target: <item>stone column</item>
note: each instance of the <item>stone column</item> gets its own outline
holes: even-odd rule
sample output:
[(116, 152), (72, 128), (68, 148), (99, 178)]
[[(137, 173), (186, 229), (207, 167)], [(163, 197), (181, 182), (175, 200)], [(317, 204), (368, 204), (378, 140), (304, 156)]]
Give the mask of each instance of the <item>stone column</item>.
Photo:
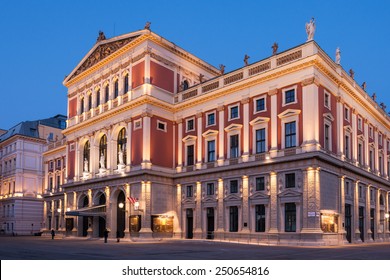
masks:
[(71, 179), (75, 179), (73, 180), (78, 181), (80, 177), (80, 171), (79, 164), (81, 155), (80, 154), (79, 139), (76, 139), (75, 143), (75, 147), (76, 153), (75, 151), (76, 157), (75, 155), (74, 170), (74, 174), (75, 178), (69, 178)]
[(224, 231), (224, 200), (223, 202), (224, 195), (224, 191), (223, 180), (221, 177), (219, 180), (218, 178), (217, 196), (218, 202), (217, 221), (217, 227), (216, 232), (217, 236), (222, 236), (222, 234)]
[(375, 210), (375, 218), (374, 223), (375, 223), (374, 227), (376, 232), (376, 239), (377, 239), (382, 242), (383, 242), (384, 225), (382, 227), (381, 221), (380, 210), (380, 197), (381, 191), (380, 189), (376, 189), (375, 192), (376, 192), (375, 197), (376, 197)]
[(200, 239), (202, 235), (202, 227), (201, 220), (202, 222), (201, 201), (201, 182), (197, 181), (199, 182), (196, 182), (196, 187), (195, 192), (196, 198), (195, 196), (196, 202), (196, 207), (194, 213), (194, 222), (195, 220), (194, 230), (193, 234), (195, 239)]
[[(51, 230), (48, 227), (48, 217), (47, 213), (48, 209), (47, 203), (48, 205), (48, 201), (44, 201), (43, 208), (43, 218), (44, 224), (41, 228), (41, 230), (42, 232), (46, 230)], [(1, 173), (1, 169), (0, 171)]]
[(176, 170), (179, 174), (182, 170), (183, 164), (183, 148), (182, 150), (183, 144), (182, 140), (183, 138), (183, 122), (181, 118), (176, 121), (176, 122), (178, 129), (177, 147), (177, 151), (178, 167), (177, 165)]
[(352, 125), (352, 137), (351, 154), (353, 163), (356, 163), (357, 161), (357, 148), (358, 144), (357, 131), (357, 120), (356, 109), (353, 108), (352, 111), (352, 119), (351, 117)]
[(318, 95), (318, 82), (316, 77), (310, 77), (302, 81), (302, 111), (303, 129), (304, 127), (303, 133), (302, 146), (305, 151), (313, 151), (317, 149), (317, 145), (319, 142), (319, 119), (318, 110), (319, 106)]
[(389, 174), (388, 173), (388, 163), (387, 148), (387, 138), (386, 140), (385, 135), (383, 135), (383, 170), (384, 176), (388, 179)]
[(339, 187), (340, 191), (339, 196), (340, 196), (339, 209), (339, 221), (338, 225), (339, 233), (342, 234), (343, 241), (346, 243), (349, 242), (346, 240), (345, 221), (345, 180), (344, 182), (345, 176), (339, 176)]
[[(303, 203), (302, 210), (303, 218), (302, 229), (302, 233), (322, 233), (320, 225), (320, 185), (319, 181), (320, 173), (320, 168), (310, 167), (303, 171)], [(297, 216), (297, 221), (299, 218)]]
[(249, 143), (249, 117), (249, 99), (248, 97), (241, 99), (241, 104), (243, 104), (243, 148), (242, 161), (246, 163), (249, 159), (250, 152), (248, 151), (250, 150)]
[(364, 121), (364, 153), (363, 151), (364, 157), (364, 167), (366, 170), (369, 166), (369, 130), (368, 121), (366, 118)]
[[(74, 224), (74, 226), (72, 230), (72, 234), (73, 236), (77, 236), (78, 226), (78, 221), (77, 217), (75, 218), (73, 218)], [(71, 210), (76, 210), (77, 208), (77, 193), (75, 192), (73, 192), (73, 206)]]
[[(278, 195), (277, 174), (276, 172), (271, 172), (270, 175), (269, 191), (270, 195), (269, 206), (269, 228), (268, 232), (272, 234), (276, 234), (279, 232), (278, 227), (278, 208), (279, 210)], [(280, 216), (283, 216), (284, 211)], [(281, 229), (283, 232), (282, 228)]]
[(379, 148), (378, 144), (379, 140), (378, 134), (378, 130), (377, 126), (374, 130), (374, 143), (375, 147), (374, 154), (374, 170), (375, 174), (378, 174), (379, 170)]
[(224, 107), (223, 105), (219, 105), (217, 109), (219, 115), (218, 116), (219, 124), (218, 143), (218, 161), (217, 159), (218, 166), (223, 166), (224, 164), (224, 148), (225, 150), (224, 143), (224, 137), (225, 133), (224, 128)]
[(130, 190), (130, 186), (129, 184), (125, 184), (125, 229), (124, 234), (125, 232), (125, 237), (128, 236), (126, 237), (130, 238), (130, 228), (129, 219), (131, 211), (131, 208), (132, 206), (130, 202), (127, 198), (130, 198), (131, 195)]
[[(244, 233), (248, 233), (250, 232), (249, 227), (249, 216), (250, 218), (249, 209), (249, 187), (248, 176), (244, 175), (242, 178), (242, 224), (240, 225), (242, 228), (241, 232)], [(243, 226), (246, 222), (247, 226)]]
[(337, 111), (337, 153), (340, 157), (344, 158), (344, 118), (343, 103), (340, 96), (339, 98), (338, 96), (336, 105)]
[(359, 180), (356, 180), (355, 182), (354, 195), (354, 204), (353, 208), (354, 212), (353, 219), (354, 235), (354, 239), (356, 243), (362, 242), (361, 241), (360, 237), (359, 222)]
[(145, 238), (152, 238), (152, 231), (150, 226), (151, 224), (151, 182), (149, 181), (142, 181), (142, 186), (141, 184), (142, 191), (142, 195), (141, 193), (142, 200), (140, 203), (143, 207), (144, 214), (142, 218), (141, 228), (140, 233), (140, 237)]
[(371, 210), (370, 212), (371, 206), (371, 198), (370, 189), (374, 190), (371, 185), (369, 185), (366, 187), (365, 206), (365, 222), (364, 220), (365, 226), (365, 231), (367, 234), (365, 237), (366, 242), (373, 242), (373, 240), (371, 234), (372, 234), (371, 227)]
[(176, 201), (175, 206), (177, 215), (177, 219), (174, 220), (174, 237), (177, 238), (182, 238), (183, 227), (184, 227), (182, 216), (182, 207), (181, 203), (182, 199), (182, 191), (181, 193), (182, 188), (180, 184), (177, 184), (176, 187)]
[[(110, 236), (115, 237), (115, 233), (112, 233), (112, 221), (111, 217), (112, 215), (111, 210), (111, 190), (109, 186), (107, 186), (105, 187), (106, 205), (106, 227), (109, 232), (110, 232)], [(114, 207), (114, 211), (116, 210)]]
[(270, 157), (273, 158), (277, 156), (278, 146), (278, 119), (277, 114), (278, 116), (277, 95), (278, 91), (275, 87), (275, 89), (270, 89), (268, 93), (271, 99), (271, 110), (270, 108), (271, 116), (271, 127), (270, 131), (271, 135), (271, 140)]
[(127, 122), (127, 136), (126, 159), (126, 172), (128, 172), (130, 171), (132, 162), (131, 163), (132, 155), (132, 122), (130, 117), (126, 122)]
[(151, 141), (150, 137), (151, 133), (151, 120), (152, 114), (146, 110), (145, 110), (142, 115), (143, 121), (143, 147), (142, 156), (143, 160), (141, 164), (143, 170), (144, 169), (151, 169), (152, 164), (150, 160), (150, 145)]
[(203, 156), (202, 152), (203, 148), (202, 141), (203, 139), (202, 134), (203, 130), (202, 121), (202, 115), (204, 115), (200, 112), (199, 111), (196, 115), (197, 123), (197, 146), (196, 144), (197, 149), (196, 158), (197, 158), (196, 165), (196, 169), (201, 169), (202, 165), (202, 156)]

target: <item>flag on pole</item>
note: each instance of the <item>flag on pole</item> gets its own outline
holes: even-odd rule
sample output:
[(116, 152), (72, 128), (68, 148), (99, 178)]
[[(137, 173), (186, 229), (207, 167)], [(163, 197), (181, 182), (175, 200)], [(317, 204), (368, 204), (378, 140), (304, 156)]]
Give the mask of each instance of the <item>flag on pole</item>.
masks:
[(127, 198), (131, 204), (134, 204), (137, 200), (137, 198), (131, 197), (127, 197)]

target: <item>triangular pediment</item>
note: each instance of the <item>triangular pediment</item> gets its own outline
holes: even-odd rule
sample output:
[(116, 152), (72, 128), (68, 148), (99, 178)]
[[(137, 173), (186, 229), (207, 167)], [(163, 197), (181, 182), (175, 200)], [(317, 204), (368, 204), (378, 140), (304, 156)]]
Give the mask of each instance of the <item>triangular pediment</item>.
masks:
[(334, 118), (332, 114), (330, 113), (325, 113), (324, 112), (323, 117), (331, 121), (334, 121)]
[(116, 37), (109, 39), (102, 39), (98, 40), (94, 46), (81, 61), (65, 80), (64, 83), (68, 82), (83, 72), (87, 70), (114, 53), (141, 35), (140, 31)]
[(260, 199), (269, 198), (269, 195), (268, 195), (263, 192), (257, 192), (253, 193), (250, 197), (250, 199)]
[(206, 138), (207, 137), (214, 136), (218, 134), (218, 131), (216, 130), (208, 130), (201, 135)]
[(298, 115), (301, 113), (301, 110), (293, 109), (288, 109), (278, 115), (279, 118), (286, 118), (291, 116)]
[(264, 117), (258, 117), (254, 119), (255, 120), (250, 121), (250, 125), (253, 125), (251, 126), (255, 125), (269, 122), (270, 118)]
[(232, 124), (227, 127), (225, 129), (226, 132), (230, 131), (239, 130), (241, 129), (243, 125), (241, 124)]
[(302, 194), (299, 192), (294, 190), (288, 189), (287, 189), (283, 191), (279, 194), (279, 196), (284, 197), (292, 197), (299, 196)]
[(224, 199), (224, 201), (236, 201), (241, 200), (241, 197), (237, 194), (231, 194), (227, 195)]
[(202, 200), (204, 203), (209, 202), (215, 202), (218, 200), (214, 197), (216, 196), (207, 196)]
[(183, 142), (195, 141), (197, 138), (197, 136), (189, 135), (182, 139)]

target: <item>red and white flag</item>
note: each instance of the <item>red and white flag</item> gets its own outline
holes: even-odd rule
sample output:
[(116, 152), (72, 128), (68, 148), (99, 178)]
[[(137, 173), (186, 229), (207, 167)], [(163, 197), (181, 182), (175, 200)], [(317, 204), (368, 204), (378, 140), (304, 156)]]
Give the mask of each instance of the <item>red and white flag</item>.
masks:
[(133, 204), (139, 199), (132, 197), (127, 197), (127, 198), (131, 204)]

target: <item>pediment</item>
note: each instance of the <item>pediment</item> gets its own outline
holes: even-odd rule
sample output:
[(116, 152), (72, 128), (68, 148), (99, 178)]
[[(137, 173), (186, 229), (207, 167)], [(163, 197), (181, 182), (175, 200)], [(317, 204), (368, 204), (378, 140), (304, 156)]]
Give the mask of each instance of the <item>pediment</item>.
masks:
[(197, 136), (189, 135), (182, 139), (183, 142), (195, 141), (197, 138)]
[(98, 39), (95, 45), (87, 54), (70, 74), (65, 80), (64, 83), (68, 82), (83, 72), (87, 70), (114, 53), (141, 35), (137, 33), (131, 33), (129, 34), (109, 39)]
[(256, 192), (252, 194), (249, 198), (253, 200), (256, 199), (262, 199), (269, 198), (269, 195), (268, 195), (263, 192)]
[(301, 193), (297, 191), (289, 189), (287, 189), (283, 191), (277, 196), (284, 197), (290, 197), (301, 196)]
[(279, 118), (286, 118), (292, 116), (299, 115), (301, 112), (301, 110), (293, 109), (288, 109), (278, 115)]
[(269, 122), (270, 118), (264, 117), (258, 117), (254, 119), (255, 120), (250, 121), (250, 125), (254, 126), (255, 125)]
[(210, 202), (216, 202), (217, 200), (215, 197), (211, 196), (207, 196), (201, 201), (205, 203)]
[(206, 137), (215, 136), (219, 133), (218, 132), (217, 130), (208, 130), (201, 135), (206, 138)]
[(331, 121), (334, 121), (334, 118), (332, 114), (330, 113), (325, 113), (324, 112), (323, 117)]
[(243, 125), (241, 124), (232, 124), (227, 127), (225, 129), (226, 132), (237, 130), (240, 130), (241, 129)]
[(241, 200), (241, 197), (237, 194), (230, 194), (228, 195), (224, 198), (224, 200), (225, 202), (230, 201), (236, 201)]

